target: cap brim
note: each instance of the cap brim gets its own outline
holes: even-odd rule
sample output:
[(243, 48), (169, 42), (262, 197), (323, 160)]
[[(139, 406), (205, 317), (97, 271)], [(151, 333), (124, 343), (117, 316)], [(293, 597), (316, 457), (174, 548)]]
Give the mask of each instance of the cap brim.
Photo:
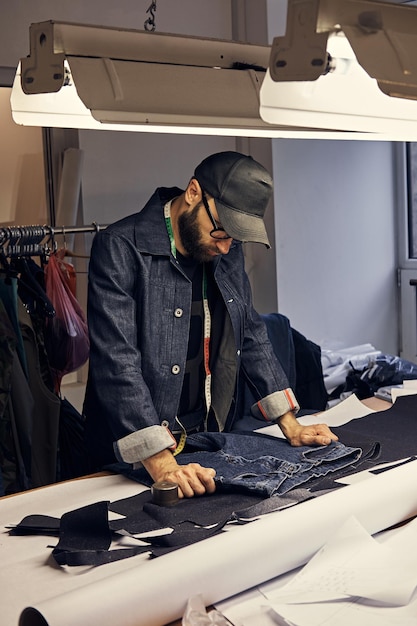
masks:
[(271, 247), (262, 217), (247, 214), (224, 205), (219, 201), (215, 199), (216, 208), (222, 225), (227, 234), (239, 241), (260, 243), (264, 244), (267, 248)]

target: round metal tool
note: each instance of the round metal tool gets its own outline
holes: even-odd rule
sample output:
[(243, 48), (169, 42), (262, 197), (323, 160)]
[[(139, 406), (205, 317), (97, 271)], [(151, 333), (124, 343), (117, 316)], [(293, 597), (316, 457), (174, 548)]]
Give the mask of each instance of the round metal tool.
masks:
[(152, 498), (152, 502), (158, 505), (163, 506), (171, 506), (176, 504), (179, 500), (178, 493), (178, 487), (177, 483), (172, 482), (168, 481), (158, 481), (152, 485), (151, 490)]

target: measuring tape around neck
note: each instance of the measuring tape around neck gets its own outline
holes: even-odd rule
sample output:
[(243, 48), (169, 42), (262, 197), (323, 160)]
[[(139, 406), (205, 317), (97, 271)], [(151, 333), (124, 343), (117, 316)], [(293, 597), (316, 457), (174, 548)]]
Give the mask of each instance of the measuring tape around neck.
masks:
[[(211, 404), (212, 395), (211, 394), (211, 385), (212, 377), (210, 367), (210, 350), (211, 328), (211, 315), (208, 300), (207, 277), (206, 267), (203, 263), (202, 293), (203, 299), (203, 355), (205, 379), (204, 382), (204, 392), (206, 407), (205, 427), (207, 428), (208, 415)], [(171, 200), (164, 205), (164, 215), (166, 227), (170, 242), (171, 252), (175, 259), (177, 257), (177, 253), (171, 219)], [(174, 456), (180, 453), (185, 446), (186, 436), (185, 430), (177, 418), (177, 420), (183, 429), (180, 440), (174, 453)]]

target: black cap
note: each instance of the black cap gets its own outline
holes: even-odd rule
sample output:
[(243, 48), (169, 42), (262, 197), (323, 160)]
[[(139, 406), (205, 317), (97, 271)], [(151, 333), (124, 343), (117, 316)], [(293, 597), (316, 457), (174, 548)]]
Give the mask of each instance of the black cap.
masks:
[(264, 214), (272, 194), (273, 185), (271, 176), (266, 169), (251, 157), (237, 152), (228, 151), (210, 155), (200, 163), (195, 170), (194, 175), (204, 191), (214, 198), (221, 223), (226, 232), (236, 240), (263, 243), (269, 248), (270, 246), (263, 219)]

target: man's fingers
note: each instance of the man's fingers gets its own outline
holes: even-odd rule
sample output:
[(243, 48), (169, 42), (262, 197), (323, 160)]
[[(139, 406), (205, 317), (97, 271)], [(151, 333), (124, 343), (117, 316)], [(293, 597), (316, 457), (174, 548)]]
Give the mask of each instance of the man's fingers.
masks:
[(204, 486), (207, 493), (214, 493), (216, 487), (214, 479), (216, 472), (213, 468), (202, 468), (204, 472), (199, 473), (199, 477), (201, 481)]
[(337, 441), (338, 437), (330, 429), (326, 424), (315, 424), (304, 426), (300, 425), (299, 429), (295, 433), (290, 440), (291, 445), (295, 446), (310, 445), (328, 445), (333, 441)]
[(322, 435), (326, 437), (331, 440), (337, 441), (338, 440), (338, 436), (331, 431), (327, 424), (319, 424), (315, 427), (317, 427), (317, 433)]
[(215, 470), (211, 468), (203, 468), (200, 464), (193, 463), (179, 467), (175, 472), (171, 472), (168, 479), (177, 483), (179, 488), (179, 497), (191, 497), (195, 495), (202, 495), (205, 493), (213, 493), (215, 490), (215, 481), (214, 483)]

